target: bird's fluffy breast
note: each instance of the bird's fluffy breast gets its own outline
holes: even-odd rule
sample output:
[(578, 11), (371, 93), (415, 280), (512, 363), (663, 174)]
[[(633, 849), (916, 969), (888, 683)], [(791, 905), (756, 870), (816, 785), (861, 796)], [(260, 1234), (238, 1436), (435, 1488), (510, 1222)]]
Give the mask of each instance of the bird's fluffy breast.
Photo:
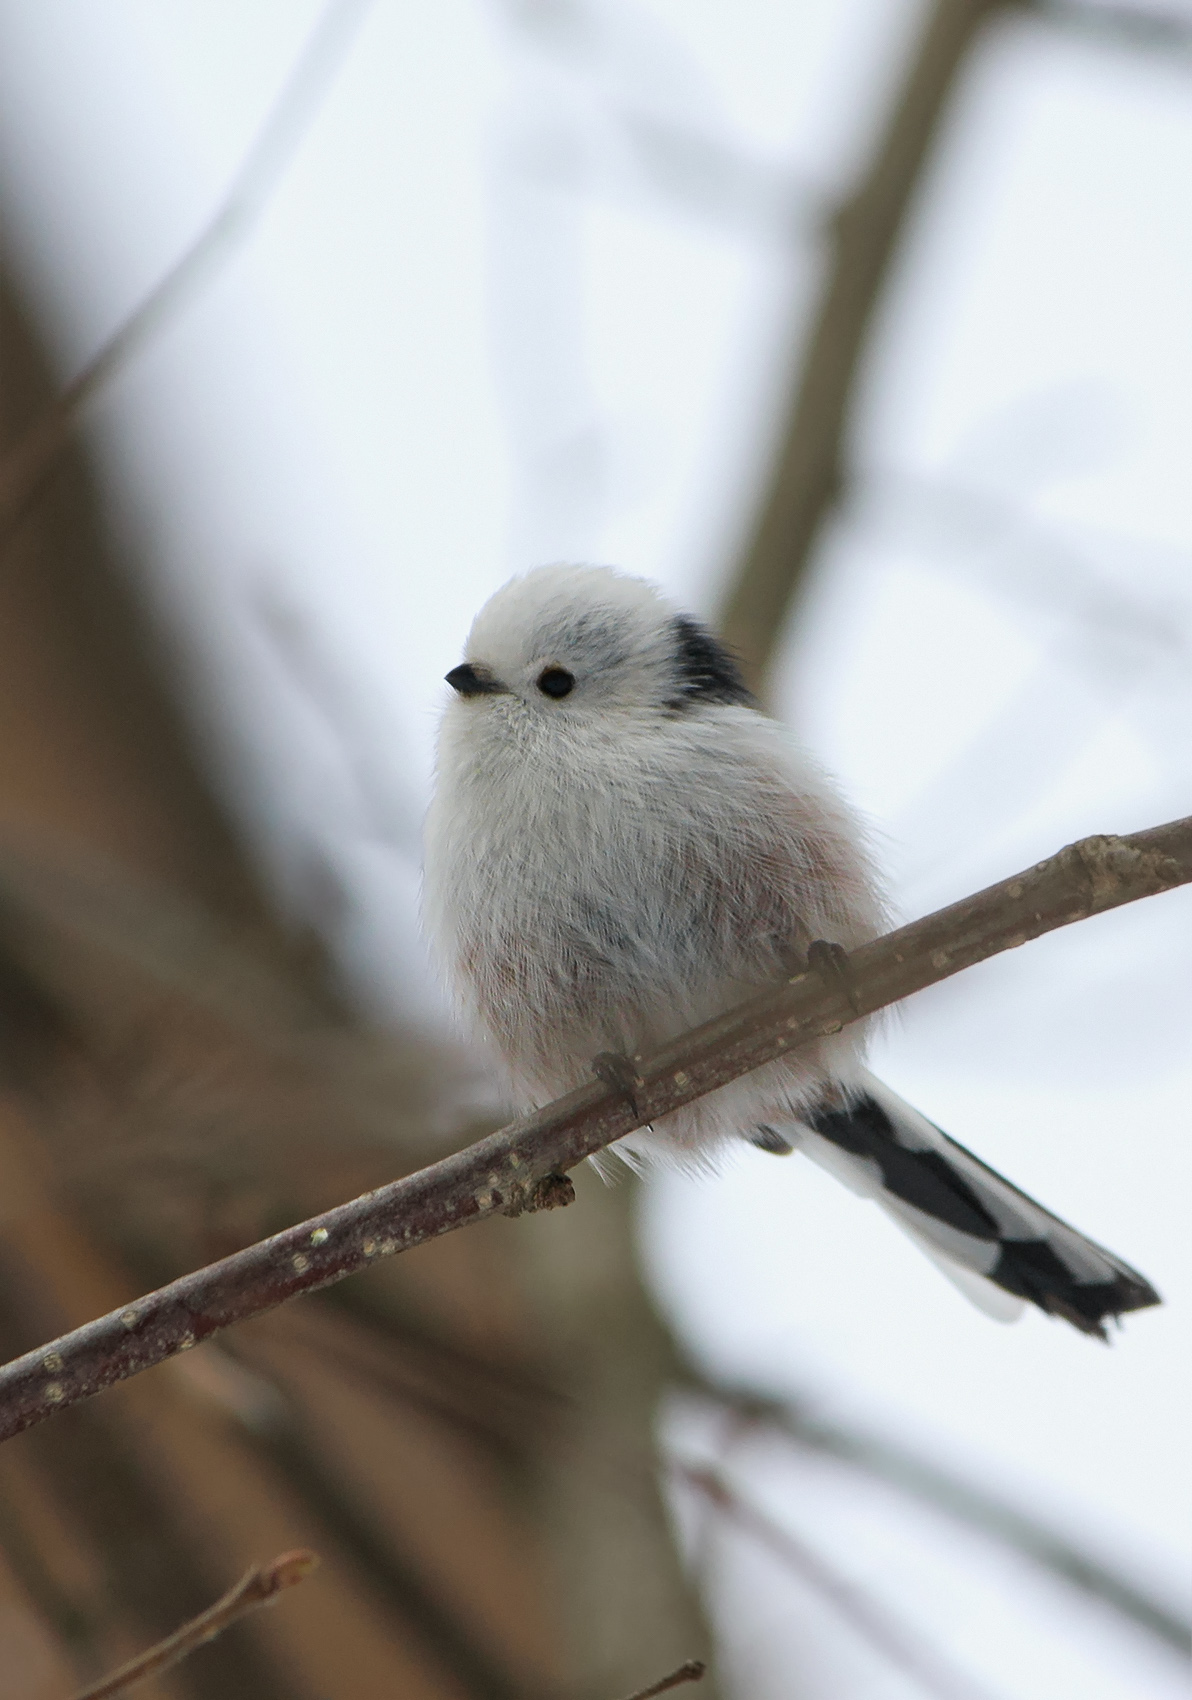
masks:
[(597, 1050), (641, 1050), (714, 1015), (781, 975), (812, 938), (827, 936), (850, 948), (879, 929), (880, 907), (854, 819), (824, 778), (773, 723), (746, 709), (720, 708), (687, 718), (616, 716), (618, 723), (590, 730), (462, 704), (447, 715), (440, 750), (440, 783), (428, 827), (427, 915), (472, 1014), (489, 1033), (522, 1091), (532, 1098), (568, 1089), (584, 1077)]

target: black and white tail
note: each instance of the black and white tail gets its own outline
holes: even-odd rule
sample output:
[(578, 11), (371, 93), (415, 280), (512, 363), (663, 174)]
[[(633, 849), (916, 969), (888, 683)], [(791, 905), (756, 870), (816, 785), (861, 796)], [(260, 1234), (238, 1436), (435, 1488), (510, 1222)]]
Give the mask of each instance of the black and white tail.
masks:
[(966, 1150), (869, 1074), (849, 1106), (815, 1113), (794, 1132), (796, 1145), (855, 1191), (872, 1197), (911, 1235), (965, 1294), (990, 1314), (1009, 1321), (1027, 1302), (1105, 1340), (1105, 1319), (1162, 1302), (1148, 1281), (1125, 1263), (1051, 1214)]

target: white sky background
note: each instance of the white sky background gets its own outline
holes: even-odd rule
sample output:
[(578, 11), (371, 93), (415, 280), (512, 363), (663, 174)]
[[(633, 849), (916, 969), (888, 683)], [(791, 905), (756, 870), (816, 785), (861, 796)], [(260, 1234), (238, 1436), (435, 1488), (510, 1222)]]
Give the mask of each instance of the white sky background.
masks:
[[(246, 248), (95, 411), (125, 526), (139, 546), (233, 798), (294, 909), (326, 926), (370, 1008), (407, 1015), (431, 1003), (416, 937), (417, 823), (426, 799), (435, 713), (473, 612), (509, 571), (552, 557), (612, 560), (710, 613), (739, 537), (818, 264), (813, 215), (862, 159), (920, 10), (906, 0), (666, 0), (617, 6), (377, 0), (324, 106)], [(809, 608), (782, 670), (781, 707), (876, 821), (902, 914), (925, 912), (1091, 831), (1137, 829), (1192, 807), (1192, 66), (1031, 22), (999, 26), (966, 80), (904, 250), (856, 420), (857, 500), (825, 543)], [(1064, 931), (912, 1000), (880, 1042), (875, 1066), (934, 1120), (1152, 1277), (1170, 1303), (1130, 1321), (1110, 1352), (1036, 1315), (1007, 1330), (974, 1313), (884, 1220), (811, 1167), (747, 1152), (715, 1180), (665, 1176), (650, 1185), (644, 1228), (648, 1261), (670, 1313), (710, 1365), (777, 1388), (812, 1389), (860, 1423), (906, 1435), (1052, 1517), (1175, 1600), (1188, 1551), (1189, 1146), (1192, 895), (1186, 890)], [(300, 0), (0, 0), (0, 201), (32, 291), (50, 306), (64, 376), (79, 365), (187, 243), (217, 203), (320, 10)], [(751, 1448), (733, 1454), (740, 1479), (1004, 1700), (1166, 1698), (1185, 1691), (1177, 1664), (997, 1553), (847, 1478)], [(917, 1690), (866, 1654), (797, 1584), (735, 1540), (712, 1546), (730, 1662), (741, 1695), (906, 1697)], [(708, 1443), (693, 1417), (675, 1418), (684, 1446)]]

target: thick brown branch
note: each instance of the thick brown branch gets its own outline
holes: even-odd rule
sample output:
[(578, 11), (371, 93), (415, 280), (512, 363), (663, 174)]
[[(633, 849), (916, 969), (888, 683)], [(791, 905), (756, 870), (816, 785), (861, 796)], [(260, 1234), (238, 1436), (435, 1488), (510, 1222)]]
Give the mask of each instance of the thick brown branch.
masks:
[(304, 1580), (319, 1565), (316, 1553), (301, 1549), (283, 1554), (268, 1565), (255, 1567), (216, 1602), (169, 1636), (91, 1686), (76, 1693), (72, 1700), (109, 1700), (148, 1678), (159, 1676), (253, 1610), (272, 1601), (283, 1591)]
[(592, 1083), (444, 1160), (195, 1272), (0, 1368), (0, 1440), (298, 1294), (327, 1286), (383, 1258), (494, 1214), (512, 1215), (569, 1201), (570, 1185), (562, 1173), (631, 1131), (806, 1043), (1003, 951), (1088, 916), (1192, 882), (1191, 817), (1130, 836), (1087, 838), (1022, 873), (858, 949), (845, 960), (845, 984), (806, 969), (776, 989), (683, 1036), (649, 1057), (637, 1058), (636, 1114), (619, 1091)]
[(985, 19), (1009, 0), (935, 0), (912, 64), (867, 174), (836, 215), (829, 232), (832, 251), (815, 317), (807, 336), (807, 350), (756, 526), (719, 618), (720, 630), (742, 659), (748, 683), (758, 692), (816, 536), (840, 485), (844, 437), (860, 359), (907, 211), (959, 71)]

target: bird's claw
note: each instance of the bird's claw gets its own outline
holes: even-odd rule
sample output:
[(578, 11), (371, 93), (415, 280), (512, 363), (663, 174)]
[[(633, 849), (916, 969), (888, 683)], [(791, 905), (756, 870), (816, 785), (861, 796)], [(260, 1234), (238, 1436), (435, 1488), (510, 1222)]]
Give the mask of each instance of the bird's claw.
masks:
[(861, 1015), (860, 1009), (853, 986), (848, 952), (838, 943), (821, 939), (812, 942), (807, 949), (807, 964), (827, 987), (843, 993), (855, 1015)]
[(791, 1155), (795, 1148), (794, 1144), (777, 1129), (771, 1126), (763, 1124), (757, 1126), (748, 1137), (750, 1142), (755, 1148), (774, 1155), (783, 1156)]
[(637, 1093), (645, 1084), (630, 1059), (622, 1053), (601, 1052), (592, 1061), (592, 1072), (600, 1081), (623, 1097), (636, 1117), (641, 1114)]

